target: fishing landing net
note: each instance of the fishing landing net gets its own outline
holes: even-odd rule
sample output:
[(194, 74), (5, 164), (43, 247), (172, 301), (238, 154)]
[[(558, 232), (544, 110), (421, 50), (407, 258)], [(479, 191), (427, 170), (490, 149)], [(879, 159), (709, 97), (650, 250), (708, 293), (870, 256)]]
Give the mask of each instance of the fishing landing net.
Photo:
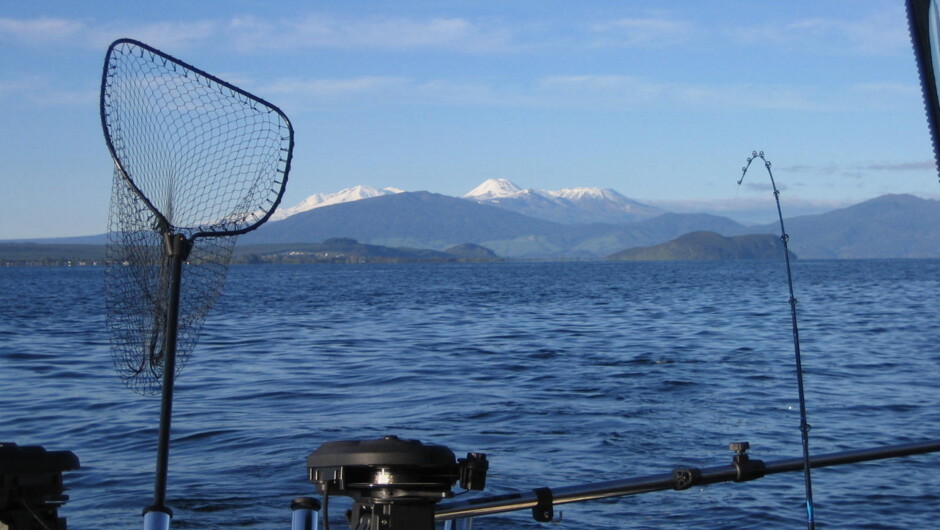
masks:
[(139, 394), (155, 394), (161, 390), (167, 356), (165, 349), (172, 277), (172, 237), (185, 241), (188, 247), (179, 288), (175, 373), (180, 371), (193, 351), (205, 316), (220, 293), (237, 235), (251, 231), (266, 221), (280, 202), (287, 182), (293, 147), (293, 131), (288, 119), (278, 108), (230, 84), (140, 42), (124, 39), (114, 42), (108, 50), (103, 71), (100, 107), (103, 130), (115, 165), (109, 225), (106, 280), (107, 320), (114, 364), (125, 384)]

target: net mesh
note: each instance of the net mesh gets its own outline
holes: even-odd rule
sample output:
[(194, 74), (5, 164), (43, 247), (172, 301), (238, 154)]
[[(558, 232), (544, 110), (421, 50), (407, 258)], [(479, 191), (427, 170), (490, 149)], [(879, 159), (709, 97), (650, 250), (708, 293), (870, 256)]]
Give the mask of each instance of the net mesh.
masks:
[(227, 83), (138, 42), (121, 39), (109, 49), (102, 80), (101, 115), (106, 138), (115, 163), (109, 224), (106, 294), (112, 357), (118, 373), (128, 387), (143, 395), (161, 392), (171, 261), (164, 237), (170, 233), (188, 238), (193, 246), (183, 268), (180, 293), (175, 372), (182, 371), (194, 348), (203, 322), (221, 290), (237, 235), (261, 226), (280, 202), (289, 170), (293, 141), (292, 130), (286, 117), (275, 107)]
[[(113, 364), (125, 385), (141, 395), (154, 395), (162, 390), (165, 336), (171, 263), (162, 232), (155, 230), (156, 217), (127, 182), (119, 170), (114, 171), (107, 253), (106, 290), (107, 320)], [(194, 349), (205, 318), (222, 289), (231, 255), (237, 235), (195, 239), (182, 276), (176, 355), (176, 374), (182, 370)]]

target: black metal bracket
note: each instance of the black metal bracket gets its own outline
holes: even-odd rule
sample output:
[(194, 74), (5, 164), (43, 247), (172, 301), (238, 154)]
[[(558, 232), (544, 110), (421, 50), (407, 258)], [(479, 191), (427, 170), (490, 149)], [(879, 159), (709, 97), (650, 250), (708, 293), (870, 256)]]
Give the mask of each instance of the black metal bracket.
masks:
[(533, 491), (537, 498), (537, 505), (532, 508), (532, 514), (535, 521), (540, 522), (550, 522), (554, 519), (553, 500), (553, 495), (551, 489), (545, 487), (533, 489)]
[(167, 232), (163, 234), (167, 255), (172, 256), (181, 255), (183, 262), (187, 260), (192, 249), (193, 243), (182, 234), (172, 234)]
[(746, 452), (749, 448), (749, 442), (737, 442), (729, 444), (729, 449), (736, 452), (733, 458), (733, 465), (737, 471), (736, 482), (742, 482), (757, 479), (765, 476), (765, 471), (766, 467), (763, 461), (759, 460), (751, 460)]

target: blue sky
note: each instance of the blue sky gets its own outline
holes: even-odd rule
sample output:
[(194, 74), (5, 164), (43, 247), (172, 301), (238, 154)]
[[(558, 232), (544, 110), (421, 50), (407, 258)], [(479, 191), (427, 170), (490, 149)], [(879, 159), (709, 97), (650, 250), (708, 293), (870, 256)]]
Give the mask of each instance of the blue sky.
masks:
[(0, 239), (84, 235), (106, 232), (112, 165), (101, 133), (97, 103), (101, 66), (109, 42), (122, 36), (141, 40), (271, 101), (286, 111), (296, 130), (295, 160), (284, 204), (293, 205), (316, 192), (334, 192), (359, 184), (462, 195), (487, 178), (508, 178), (520, 186), (544, 189), (585, 186), (614, 188), (628, 197), (682, 211), (728, 212), (743, 218), (757, 207), (771, 220), (775, 213), (765, 174), (753, 173), (741, 188), (735, 183), (751, 150), (764, 150), (773, 164), (785, 215), (846, 205), (887, 193), (940, 197), (902, 2), (891, 0), (791, 0), (784, 2), (731, 0), (629, 1), (478, 0), (470, 1), (281, 1), (123, 2), (37, 0), (3, 3), (0, 18)]

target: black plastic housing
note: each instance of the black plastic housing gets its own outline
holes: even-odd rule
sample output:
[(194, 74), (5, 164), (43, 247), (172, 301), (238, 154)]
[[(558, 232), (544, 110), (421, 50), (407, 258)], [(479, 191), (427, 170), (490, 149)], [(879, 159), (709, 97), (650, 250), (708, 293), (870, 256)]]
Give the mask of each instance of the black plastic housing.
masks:
[(79, 469), (79, 460), (75, 454), (69, 451), (46, 451), (42, 446), (19, 446), (14, 443), (0, 443), (0, 522), (11, 530), (65, 530), (67, 526), (65, 520), (58, 517), (58, 510), (68, 499), (62, 479), (62, 472)]
[(339, 495), (353, 498), (355, 502), (349, 516), (350, 528), (376, 530), (434, 530), (434, 506), (438, 501), (454, 496), (451, 490), (456, 483), (467, 489), (482, 489), (485, 484), (488, 465), (485, 454), (469, 453), (465, 459), (457, 460), (453, 452), (445, 446), (427, 444), (414, 440), (405, 440), (391, 435), (379, 439), (327, 442), (307, 457), (309, 478), (325, 498), (325, 507), (330, 495)]

